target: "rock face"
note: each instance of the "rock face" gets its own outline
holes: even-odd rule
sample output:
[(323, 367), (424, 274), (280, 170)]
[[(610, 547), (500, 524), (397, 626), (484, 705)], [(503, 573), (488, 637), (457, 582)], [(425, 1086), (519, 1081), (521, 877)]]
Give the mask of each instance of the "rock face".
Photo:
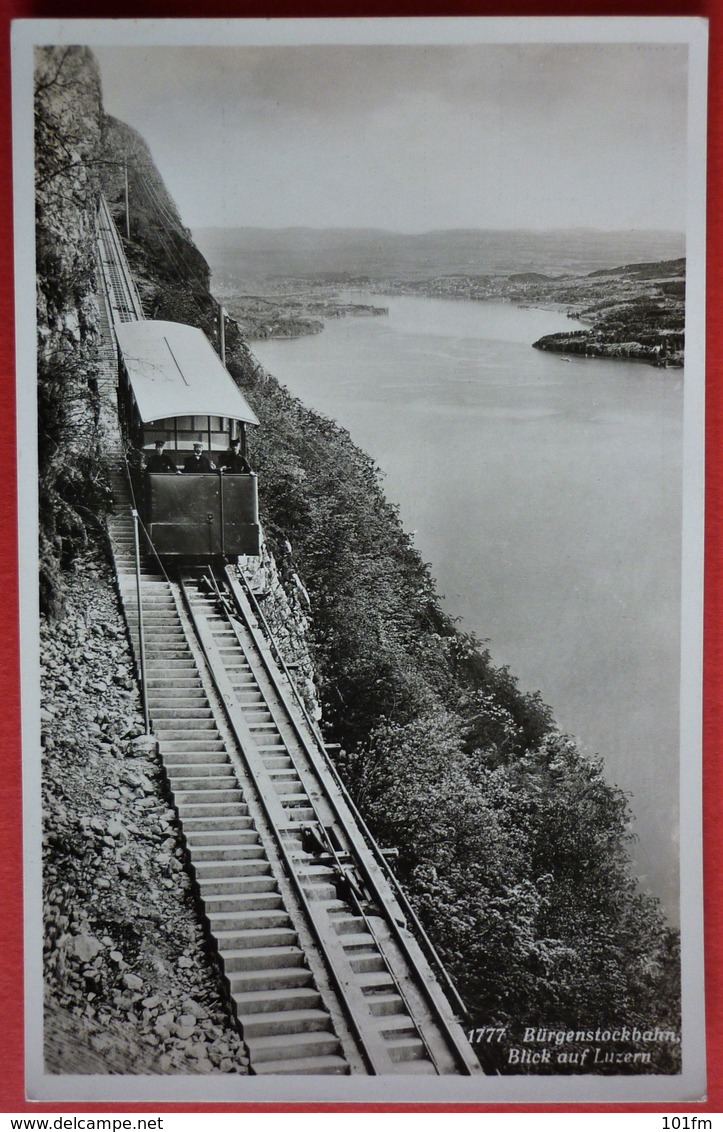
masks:
[[(201, 326), (213, 341), (217, 332), (216, 307), (209, 294), (210, 270), (204, 258), (195, 246), (190, 231), (183, 225), (179, 212), (158, 171), (145, 141), (135, 130), (111, 116), (103, 115), (100, 148), (99, 182), (124, 243), (125, 249), (143, 305), (145, 317), (187, 322)], [(126, 215), (125, 176), (128, 180), (128, 219)], [(130, 229), (130, 240), (124, 239)]]
[(85, 546), (107, 490), (98, 436), (97, 353), (99, 338), (99, 310), (96, 297), (94, 213), (102, 113), (98, 69), (89, 50), (78, 47), (37, 49), (35, 79), (35, 140), (39, 483), (40, 525), (40, 608), (55, 614), (63, 607), (63, 570)]
[(66, 346), (93, 348), (98, 338), (98, 311), (95, 282), (93, 211), (102, 116), (100, 79), (96, 62), (88, 49), (79, 47), (37, 49), (35, 99), (37, 290), (39, 354), (42, 361)]

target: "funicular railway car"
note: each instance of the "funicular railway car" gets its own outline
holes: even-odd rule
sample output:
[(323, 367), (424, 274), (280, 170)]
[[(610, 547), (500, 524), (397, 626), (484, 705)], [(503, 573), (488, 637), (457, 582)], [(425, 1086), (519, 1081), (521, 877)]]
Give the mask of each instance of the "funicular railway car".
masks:
[[(247, 426), (260, 423), (202, 331), (182, 324), (159, 321), (131, 321), (116, 327), (119, 350), (119, 407), (129, 441), (142, 452), (146, 463), (161, 439), (170, 458), (168, 471), (147, 471), (141, 476), (144, 516), (149, 535), (159, 555), (181, 561), (207, 560), (259, 554), (259, 537), (257, 476), (251, 471), (233, 474), (220, 467), (232, 441), (239, 438), (241, 454), (247, 455)], [(212, 471), (184, 471), (189, 455), (200, 445)]]

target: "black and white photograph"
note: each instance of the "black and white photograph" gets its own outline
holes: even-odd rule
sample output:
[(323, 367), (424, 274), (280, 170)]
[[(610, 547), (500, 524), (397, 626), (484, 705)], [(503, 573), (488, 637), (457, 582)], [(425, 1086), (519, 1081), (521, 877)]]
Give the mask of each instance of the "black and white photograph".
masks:
[(697, 1101), (705, 1094), (700, 856), (706, 24), (692, 19), (17, 21), (13, 48), (28, 1097), (37, 1101)]

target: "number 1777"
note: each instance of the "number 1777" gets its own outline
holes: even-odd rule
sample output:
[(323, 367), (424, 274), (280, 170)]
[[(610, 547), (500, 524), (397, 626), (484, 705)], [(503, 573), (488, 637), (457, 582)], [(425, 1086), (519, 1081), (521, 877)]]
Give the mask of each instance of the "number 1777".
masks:
[(506, 1030), (505, 1026), (497, 1027), (485, 1026), (469, 1030), (467, 1036), (470, 1044), (475, 1044), (499, 1042), (503, 1040)]

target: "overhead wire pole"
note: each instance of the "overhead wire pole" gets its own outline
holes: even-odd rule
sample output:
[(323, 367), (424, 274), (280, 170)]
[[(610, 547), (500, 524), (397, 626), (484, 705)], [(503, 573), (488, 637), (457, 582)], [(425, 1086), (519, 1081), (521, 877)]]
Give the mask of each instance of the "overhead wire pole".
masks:
[(127, 240), (130, 241), (130, 226), (129, 203), (129, 193), (128, 170), (127, 161), (124, 161), (124, 176), (125, 198), (125, 208), (126, 232)]
[(224, 307), (219, 304), (219, 327), (220, 355), (221, 361), (224, 367), (226, 366), (226, 354), (225, 331), (225, 326), (226, 312)]

